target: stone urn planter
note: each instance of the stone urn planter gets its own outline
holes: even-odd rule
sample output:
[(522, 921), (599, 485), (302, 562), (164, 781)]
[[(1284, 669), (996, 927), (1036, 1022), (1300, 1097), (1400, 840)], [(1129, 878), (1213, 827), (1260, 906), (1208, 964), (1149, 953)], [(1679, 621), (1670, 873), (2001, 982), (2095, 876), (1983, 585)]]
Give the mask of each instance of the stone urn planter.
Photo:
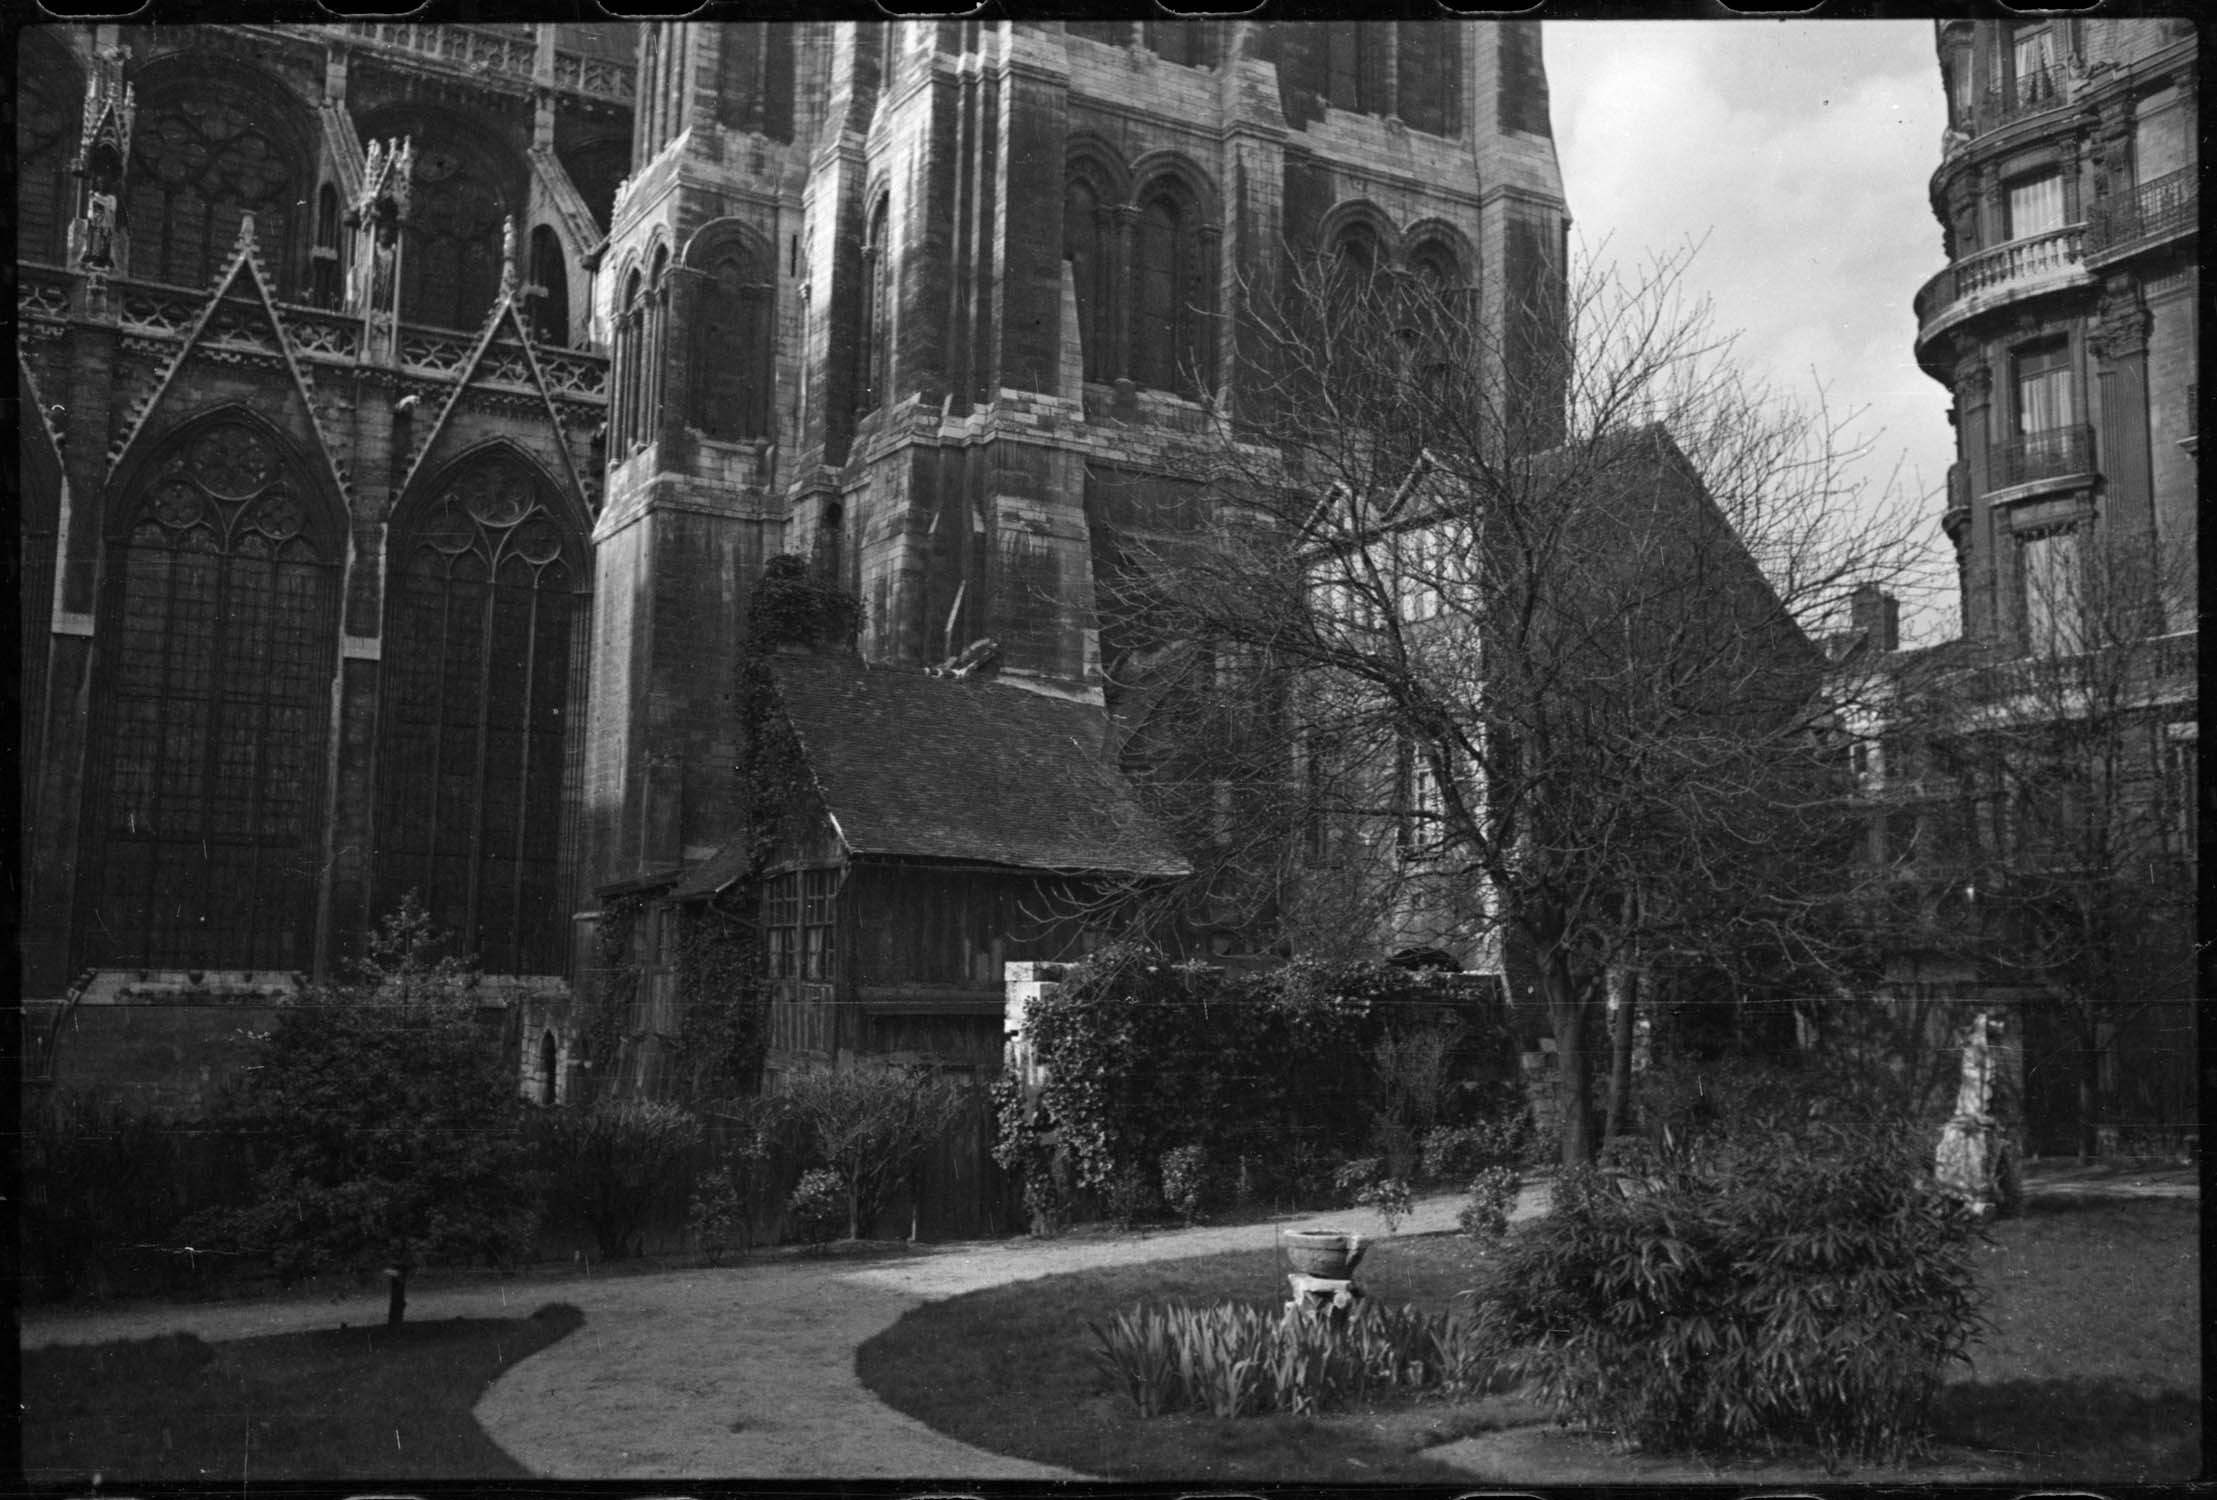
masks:
[(1281, 1242), (1296, 1273), (1325, 1280), (1343, 1281), (1351, 1277), (1367, 1247), (1362, 1235), (1331, 1229), (1316, 1228), (1282, 1231)]

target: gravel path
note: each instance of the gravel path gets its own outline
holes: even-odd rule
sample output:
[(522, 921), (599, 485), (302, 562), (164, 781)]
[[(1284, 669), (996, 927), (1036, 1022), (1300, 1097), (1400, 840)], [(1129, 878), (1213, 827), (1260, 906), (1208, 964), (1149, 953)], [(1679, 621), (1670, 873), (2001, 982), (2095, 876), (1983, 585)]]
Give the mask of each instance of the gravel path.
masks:
[[(854, 1375), (854, 1350), (917, 1305), (993, 1285), (1085, 1269), (1271, 1247), (1283, 1226), (1321, 1221), (1309, 1213), (1257, 1224), (1105, 1237), (974, 1242), (937, 1247), (889, 1261), (843, 1266), (835, 1259), (788, 1259), (711, 1269), (411, 1291), (410, 1318), (517, 1316), (553, 1300), (573, 1303), (587, 1314), (582, 1328), (506, 1372), (482, 1397), (474, 1414), (489, 1435), (535, 1475), (548, 1478), (759, 1478), (1036, 1479), (1085, 1476), (968, 1447), (880, 1404)], [(30, 1314), (20, 1332), (23, 1347), (149, 1337), (178, 1330), (216, 1341), (383, 1319), (382, 1289), (344, 1298), (204, 1306), (149, 1306), (91, 1315)], [(1404, 1235), (1450, 1230), (1459, 1197), (1421, 1199), (1399, 1231)], [(1325, 1215), (1332, 1225), (1384, 1238), (1382, 1221), (1368, 1211)], [(1532, 1188), (1516, 1216), (1538, 1212), (1544, 1188)]]
[[(549, 1478), (754, 1478), (1041, 1479), (1085, 1476), (970, 1448), (880, 1404), (855, 1378), (854, 1350), (917, 1305), (989, 1286), (1086, 1269), (1271, 1247), (1284, 1226), (1320, 1220), (1312, 1213), (1258, 1224), (1106, 1237), (971, 1242), (937, 1247), (875, 1263), (843, 1265), (835, 1258), (778, 1259), (719, 1268), (419, 1290), (409, 1296), (411, 1318), (520, 1316), (552, 1300), (573, 1303), (587, 1314), (581, 1329), (505, 1373), (482, 1397), (475, 1414), (488, 1434), (534, 1474)], [(156, 1305), (83, 1316), (32, 1310), (20, 1330), (23, 1347), (143, 1338), (177, 1330), (216, 1340), (383, 1320), (381, 1288), (342, 1298), (202, 1306)], [(2197, 1197), (2188, 1181), (2059, 1173), (2027, 1184), (2034, 1193)], [(1400, 1230), (1405, 1235), (1450, 1230), (1459, 1197), (1421, 1199)], [(1334, 1226), (1384, 1236), (1374, 1212), (1325, 1215)], [(1527, 1187), (1515, 1217), (1542, 1211), (1545, 1186)]]

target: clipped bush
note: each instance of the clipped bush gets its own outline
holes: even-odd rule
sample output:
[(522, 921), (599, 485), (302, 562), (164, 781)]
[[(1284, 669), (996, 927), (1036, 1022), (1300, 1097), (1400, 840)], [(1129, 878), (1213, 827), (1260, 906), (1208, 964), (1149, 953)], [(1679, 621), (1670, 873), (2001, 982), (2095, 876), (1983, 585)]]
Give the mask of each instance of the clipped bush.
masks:
[(1472, 1124), (1434, 1127), (1422, 1139), (1421, 1179), (1432, 1182), (1468, 1182), (1479, 1173), (1490, 1168), (1513, 1166), (1522, 1160), (1531, 1131), (1531, 1118), (1527, 1109), (1522, 1108)]
[(1191, 1409), (1227, 1419), (1276, 1412), (1310, 1414), (1357, 1401), (1383, 1388), (1479, 1390), (1492, 1375), (1461, 1312), (1438, 1315), (1364, 1302), (1343, 1320), (1231, 1302), (1201, 1309), (1181, 1304), (1142, 1304), (1113, 1317), (1106, 1327), (1089, 1323), (1095, 1360), (1143, 1418)]
[(837, 1237), (847, 1221), (848, 1183), (838, 1171), (815, 1167), (805, 1172), (788, 1197), (786, 1207), (790, 1227), (799, 1239), (808, 1244), (824, 1244)]
[(1468, 1186), (1468, 1200), (1459, 1210), (1457, 1216), (1458, 1230), (1463, 1236), (1483, 1243), (1497, 1240), (1507, 1232), (1510, 1214), (1522, 1185), (1521, 1175), (1511, 1166), (1490, 1166), (1474, 1174)]
[(559, 1109), (543, 1112), (535, 1124), (552, 1204), (589, 1227), (602, 1259), (618, 1260), (639, 1254), (658, 1205), (681, 1202), (692, 1153), (703, 1136), (699, 1120), (678, 1106), (647, 1101), (604, 1098), (583, 1109)]
[(1558, 1181), (1551, 1213), (1510, 1244), (1481, 1314), (1484, 1342), (1566, 1421), (1599, 1425), (1644, 1448), (1714, 1453), (1807, 1446), (1826, 1457), (1894, 1462), (1918, 1449), (1931, 1397), (1983, 1326), (1971, 1252), (1978, 1226), (1931, 1183), (1919, 1141), (1906, 1130), (1817, 1124), (1799, 1133), (1632, 1172), (1621, 1167), (1569, 1173)]
[(1187, 1144), (1164, 1153), (1161, 1162), (1163, 1200), (1185, 1225), (1192, 1226), (1201, 1221), (1208, 1194), (1209, 1164), (1205, 1147)]

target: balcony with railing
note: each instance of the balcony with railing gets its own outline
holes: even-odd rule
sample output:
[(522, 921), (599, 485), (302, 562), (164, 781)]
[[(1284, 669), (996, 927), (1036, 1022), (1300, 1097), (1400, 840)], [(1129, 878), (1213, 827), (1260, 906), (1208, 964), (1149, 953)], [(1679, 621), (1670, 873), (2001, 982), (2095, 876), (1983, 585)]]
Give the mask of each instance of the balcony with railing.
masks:
[(2087, 219), (2085, 248), (2089, 257), (2110, 255), (2194, 231), (2198, 226), (2198, 169), (2189, 167), (2155, 178), (2097, 204)]
[(2011, 440), (1992, 445), (1989, 451), (1989, 475), (1992, 488), (1998, 490), (2025, 484), (2090, 474), (2093, 469), (2093, 429), (2083, 423), (2024, 434)]
[[(484, 25), (398, 21), (357, 21), (305, 27), (272, 27), (271, 31), (295, 34), (304, 31), (321, 33), (356, 46), (407, 53), (476, 77), (492, 76), (527, 85), (543, 81), (538, 73), (539, 41), (528, 24)], [(551, 82), (555, 88), (624, 105), (633, 103), (636, 69), (628, 63), (587, 52), (556, 48), (552, 55)]]
[(1964, 257), (1935, 275), (1916, 293), (1913, 304), (1919, 326), (1920, 344), (1948, 326), (1985, 311), (2031, 296), (2092, 282), (2083, 264), (2084, 225), (2071, 226), (2019, 239)]

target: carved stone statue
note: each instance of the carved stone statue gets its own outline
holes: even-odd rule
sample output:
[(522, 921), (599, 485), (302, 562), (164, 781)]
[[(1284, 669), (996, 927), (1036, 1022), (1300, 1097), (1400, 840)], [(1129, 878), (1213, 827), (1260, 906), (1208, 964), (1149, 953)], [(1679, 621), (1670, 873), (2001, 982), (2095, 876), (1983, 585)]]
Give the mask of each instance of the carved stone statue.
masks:
[(1936, 1155), (1935, 1174), (1942, 1188), (1961, 1199), (1976, 1215), (2013, 1210), (2018, 1196), (2016, 1161), (2004, 1131), (1993, 1113), (1996, 1061), (1994, 1048), (2003, 1024), (1983, 1010), (1973, 1018), (1964, 1038), (1956, 1111), (1944, 1128)]

